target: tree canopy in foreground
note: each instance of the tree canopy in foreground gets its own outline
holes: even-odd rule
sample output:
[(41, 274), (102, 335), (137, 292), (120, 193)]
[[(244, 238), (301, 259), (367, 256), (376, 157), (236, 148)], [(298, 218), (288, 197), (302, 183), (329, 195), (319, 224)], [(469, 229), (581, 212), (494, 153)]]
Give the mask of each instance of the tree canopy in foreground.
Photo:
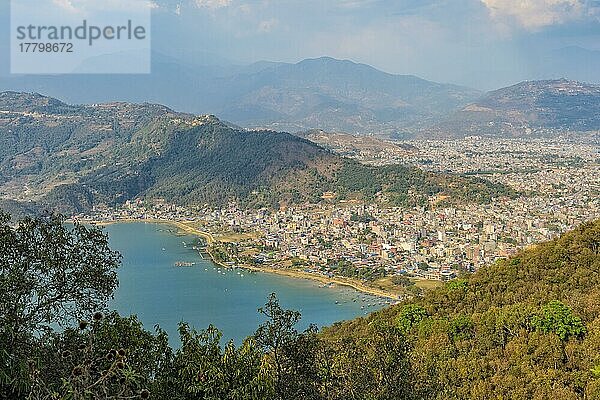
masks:
[(117, 283), (115, 270), (120, 257), (107, 246), (107, 239), (98, 229), (79, 226), (65, 228), (60, 217), (49, 216), (21, 221), (15, 228), (4, 216), (0, 221), (0, 336), (0, 397), (12, 399), (121, 399), (144, 398), (167, 399), (330, 399), (600, 399), (600, 221), (585, 224), (557, 239), (523, 251), (510, 259), (502, 260), (466, 278), (449, 282), (446, 286), (360, 319), (335, 324), (319, 332), (314, 326), (301, 333), (295, 329), (301, 314), (283, 308), (274, 294), (260, 310), (266, 321), (243, 344), (223, 343), (221, 331), (212, 326), (199, 331), (182, 322), (179, 328), (181, 344), (177, 349), (170, 348), (166, 333), (156, 326), (154, 333), (147, 331), (135, 317), (124, 317), (104, 309)]

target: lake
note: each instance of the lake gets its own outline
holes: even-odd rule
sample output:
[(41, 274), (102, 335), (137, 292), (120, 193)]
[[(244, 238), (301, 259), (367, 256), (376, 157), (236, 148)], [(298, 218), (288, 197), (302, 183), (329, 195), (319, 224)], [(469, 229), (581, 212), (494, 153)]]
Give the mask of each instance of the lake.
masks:
[[(256, 310), (266, 302), (270, 293), (276, 293), (283, 307), (300, 311), (303, 316), (298, 328), (303, 329), (312, 323), (320, 327), (339, 321), (354, 318), (382, 307), (370, 305), (381, 300), (345, 287), (328, 288), (317, 282), (265, 273), (252, 273), (241, 269), (229, 270), (218, 267), (211, 260), (202, 258), (192, 246), (197, 240), (196, 236), (178, 234), (176, 228), (169, 225), (139, 222), (108, 225), (102, 229), (108, 233), (111, 247), (123, 255), (122, 265), (119, 271), (120, 285), (110, 306), (123, 315), (136, 314), (147, 329), (152, 330), (156, 323), (169, 333), (171, 345), (178, 345), (177, 324), (183, 320), (198, 329), (204, 329), (211, 323), (221, 330), (225, 340), (233, 339), (238, 345), (246, 337), (252, 334), (263, 320)], [(176, 262), (196, 263), (190, 267), (175, 267)]]

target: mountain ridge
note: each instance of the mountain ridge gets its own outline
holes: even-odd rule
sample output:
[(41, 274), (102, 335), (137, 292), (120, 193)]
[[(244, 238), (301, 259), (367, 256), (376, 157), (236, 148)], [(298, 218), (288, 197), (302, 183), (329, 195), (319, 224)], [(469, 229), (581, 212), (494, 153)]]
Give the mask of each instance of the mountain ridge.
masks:
[(104, 103), (117, 100), (131, 102), (148, 101), (167, 105), (172, 108), (196, 114), (208, 113), (218, 115), (239, 125), (250, 127), (292, 131), (317, 128), (355, 132), (387, 132), (421, 123), (474, 100), (481, 92), (460, 86), (435, 83), (410, 75), (396, 75), (387, 73), (367, 65), (326, 57), (304, 60), (297, 63), (282, 63), (266, 62), (243, 66), (227, 66), (223, 67), (187, 65), (166, 56), (154, 54), (151, 75), (74, 75), (54, 76), (0, 77), (0, 90), (34, 91), (44, 93), (71, 103)]
[[(187, 65), (163, 55), (155, 55), (153, 59), (153, 73), (149, 75), (81, 75), (18, 77), (0, 77), (0, 89), (36, 92), (53, 95), (68, 103), (83, 104), (122, 102), (166, 104), (170, 108), (193, 114), (214, 114), (234, 124), (248, 128), (295, 132), (317, 129), (355, 134), (373, 134), (391, 138), (436, 137), (452, 137), (470, 135), (504, 136), (509, 137), (533, 135), (552, 136), (565, 131), (581, 131), (598, 129), (597, 115), (600, 102), (598, 95), (577, 99), (565, 92), (552, 91), (557, 84), (594, 88), (599, 85), (553, 79), (536, 81), (526, 81), (485, 93), (461, 86), (428, 81), (413, 75), (389, 74), (366, 64), (326, 57), (307, 59), (294, 63), (264, 61), (245, 66)], [(514, 110), (490, 109), (490, 101), (498, 107), (498, 96), (513, 99)], [(545, 93), (542, 103), (523, 101)]]
[(489, 92), (481, 98), (457, 111), (441, 123), (430, 130), (439, 136), (479, 135), (512, 137), (535, 136), (552, 136), (567, 132), (587, 132), (600, 130), (600, 85), (584, 83), (565, 79), (553, 79), (537, 81), (524, 81), (508, 87)]
[(493, 197), (512, 193), (505, 188), (479, 179), (430, 173), (403, 166), (371, 167), (340, 157), (308, 140), (286, 133), (263, 130), (241, 130), (210, 115), (198, 116), (176, 112), (162, 105), (119, 103), (71, 106), (37, 94), (0, 93), (0, 197), (13, 200), (36, 200), (59, 208), (66, 204), (65, 212), (82, 211), (97, 203), (115, 205), (136, 197), (161, 197), (178, 204), (224, 204), (233, 199), (248, 207), (277, 207), (281, 205), (321, 201), (322, 192), (335, 191), (340, 199), (355, 198), (401, 205), (423, 203), (431, 195), (446, 193), (454, 200), (486, 201)]

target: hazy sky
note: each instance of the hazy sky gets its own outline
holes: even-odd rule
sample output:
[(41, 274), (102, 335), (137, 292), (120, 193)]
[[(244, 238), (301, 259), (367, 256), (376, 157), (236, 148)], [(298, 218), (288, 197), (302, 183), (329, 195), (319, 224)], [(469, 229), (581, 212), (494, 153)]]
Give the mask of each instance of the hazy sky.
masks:
[[(523, 79), (546, 78), (539, 70), (549, 54), (556, 59), (562, 57), (564, 48), (576, 46), (578, 56), (600, 57), (600, 1), (581, 0), (259, 0), (153, 0), (152, 38), (154, 50), (198, 62), (218, 63), (225, 59), (238, 63), (248, 63), (261, 60), (296, 62), (305, 58), (327, 55), (366, 63), (388, 72), (416, 75), (438, 81), (465, 84), (484, 89), (490, 89)], [(62, 12), (73, 12), (91, 0), (53, 0)], [(0, 9), (1, 41), (6, 42), (8, 8), (4, 4)], [(551, 74), (571, 78), (569, 67), (558, 65)], [(600, 81), (600, 77), (593, 76), (591, 80)]]

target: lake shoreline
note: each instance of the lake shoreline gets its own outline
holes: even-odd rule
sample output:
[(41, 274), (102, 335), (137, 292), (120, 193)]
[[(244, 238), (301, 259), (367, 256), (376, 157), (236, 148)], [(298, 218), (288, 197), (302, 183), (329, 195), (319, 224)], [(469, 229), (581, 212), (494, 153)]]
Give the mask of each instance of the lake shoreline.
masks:
[[(360, 282), (352, 279), (340, 277), (329, 277), (291, 269), (284, 269), (265, 267), (259, 267), (244, 265), (234, 267), (255, 272), (260, 272), (284, 276), (296, 279), (305, 279), (322, 283), (325, 285), (333, 283), (333, 284), (351, 288), (359, 292), (382, 298), (399, 301), (398, 295), (366, 286)], [(127, 223), (141, 223), (164, 224), (173, 226), (186, 233), (201, 237), (206, 240), (209, 245), (217, 241), (211, 233), (197, 229), (185, 224), (185, 221), (180, 221), (161, 219), (121, 219), (119, 220), (93, 221), (79, 221), (77, 222), (88, 223), (97, 226), (106, 226), (114, 224)], [(215, 264), (223, 268), (232, 269), (233, 267), (217, 261), (213, 255), (208, 251), (211, 261)]]

